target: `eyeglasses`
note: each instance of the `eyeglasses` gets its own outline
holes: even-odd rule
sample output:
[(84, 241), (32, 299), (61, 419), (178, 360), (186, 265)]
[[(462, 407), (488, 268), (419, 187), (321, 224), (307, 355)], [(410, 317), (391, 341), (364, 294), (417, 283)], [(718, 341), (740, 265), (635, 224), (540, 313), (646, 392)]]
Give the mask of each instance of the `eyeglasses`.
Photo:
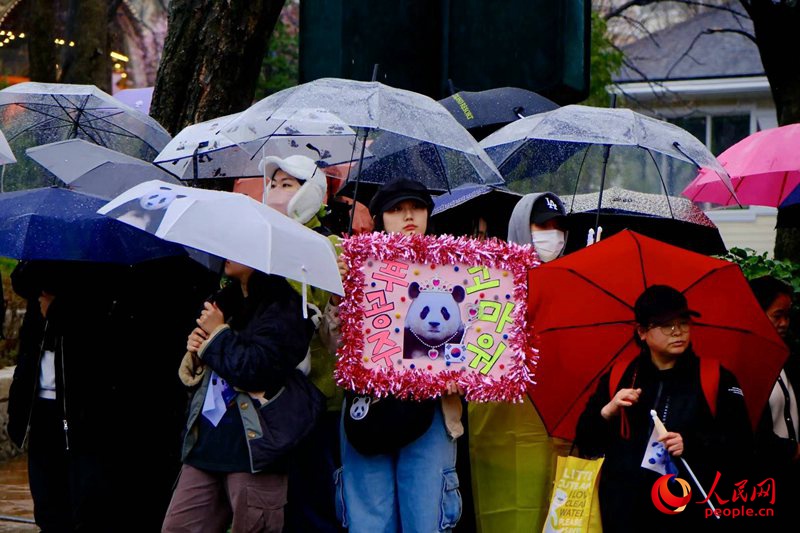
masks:
[(692, 323), (690, 320), (682, 320), (676, 321), (670, 323), (653, 326), (651, 326), (651, 329), (658, 328), (663, 335), (667, 336), (671, 336), (677, 331), (681, 333), (685, 333), (688, 332)]

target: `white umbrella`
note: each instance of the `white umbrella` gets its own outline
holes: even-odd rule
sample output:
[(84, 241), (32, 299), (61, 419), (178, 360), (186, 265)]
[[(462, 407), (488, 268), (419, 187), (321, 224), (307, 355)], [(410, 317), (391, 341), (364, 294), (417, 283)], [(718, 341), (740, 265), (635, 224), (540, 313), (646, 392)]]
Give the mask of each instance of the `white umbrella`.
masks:
[(312, 109), (302, 109), (290, 119), (273, 124), (274, 133), (270, 135), (254, 135), (250, 141), (241, 146), (221, 133), (222, 129), (240, 117), (241, 112), (188, 126), (179, 132), (155, 158), (154, 163), (182, 180), (216, 178), (236, 178), (257, 177), (262, 175), (258, 165), (263, 156), (277, 156), (283, 158), (293, 155), (304, 155), (313, 159), (322, 167), (351, 161), (361, 153), (355, 146), (356, 133), (334, 115), (324, 110)]
[(267, 206), (241, 194), (185, 187), (156, 180), (139, 185), (120, 195), (98, 211), (150, 232), (161, 238), (213, 254), (251, 267), (266, 273), (278, 275), (340, 295), (344, 293), (333, 247), (327, 238)]
[(26, 154), (74, 190), (110, 199), (141, 183), (156, 179), (179, 184), (172, 176), (153, 164), (80, 139), (72, 139), (26, 149)]

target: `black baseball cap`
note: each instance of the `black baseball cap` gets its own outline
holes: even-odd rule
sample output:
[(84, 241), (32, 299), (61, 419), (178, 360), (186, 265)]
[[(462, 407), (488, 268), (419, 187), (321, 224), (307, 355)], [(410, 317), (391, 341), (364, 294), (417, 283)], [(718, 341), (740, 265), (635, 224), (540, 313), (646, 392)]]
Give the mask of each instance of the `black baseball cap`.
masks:
[(689, 308), (686, 297), (679, 291), (672, 287), (664, 285), (654, 285), (647, 288), (637, 299), (634, 306), (635, 321), (641, 326), (647, 326), (663, 324), (676, 318), (701, 317), (700, 313)]
[(549, 220), (558, 217), (566, 217), (566, 212), (563, 203), (559, 197), (553, 193), (549, 192), (544, 192), (534, 202), (531, 211), (530, 222), (538, 225), (542, 225)]
[(429, 212), (433, 211), (434, 203), (428, 190), (422, 183), (408, 179), (397, 179), (383, 185), (375, 194), (370, 202), (369, 207), (370, 214), (375, 218), (403, 201), (410, 200), (414, 200), (419, 202), (424, 205)]

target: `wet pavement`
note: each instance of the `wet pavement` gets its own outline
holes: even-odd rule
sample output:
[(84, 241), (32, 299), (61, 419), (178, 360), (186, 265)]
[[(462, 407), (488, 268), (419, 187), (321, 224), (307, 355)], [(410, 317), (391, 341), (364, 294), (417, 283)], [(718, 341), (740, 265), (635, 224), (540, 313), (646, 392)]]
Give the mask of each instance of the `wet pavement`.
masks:
[(23, 455), (0, 464), (0, 533), (25, 532), (40, 531), (33, 523), (19, 522), (14, 520), (33, 520), (33, 503), (29, 492), (27, 470), (27, 456)]

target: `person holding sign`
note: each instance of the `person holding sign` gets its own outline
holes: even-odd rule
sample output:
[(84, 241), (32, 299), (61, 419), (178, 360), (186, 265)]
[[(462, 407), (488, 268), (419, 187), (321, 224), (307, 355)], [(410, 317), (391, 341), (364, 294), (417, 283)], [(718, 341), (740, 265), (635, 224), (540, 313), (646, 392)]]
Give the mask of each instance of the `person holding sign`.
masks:
[[(634, 339), (641, 348), (641, 354), (630, 362), (617, 362), (600, 380), (577, 424), (575, 443), (583, 457), (606, 456), (600, 477), (599, 494), (603, 528), (605, 532), (647, 530), (677, 531), (679, 527), (708, 524), (704, 517), (705, 506), (694, 503), (702, 500), (703, 491), (693, 486), (691, 502), (681, 513), (669, 515), (658, 511), (651, 498), (651, 488), (664, 473), (674, 473), (666, 454), (691, 462), (694, 473), (706, 492), (710, 492), (717, 472), (732, 486), (741, 479), (739, 465), (747, 461), (752, 450), (752, 434), (742, 392), (734, 375), (713, 360), (698, 358), (691, 349), (692, 319), (700, 315), (689, 308), (686, 297), (674, 288), (656, 284), (646, 289), (635, 302), (634, 311), (636, 323)], [(653, 440), (653, 419), (651, 409), (669, 430)], [(695, 477), (682, 467), (682, 462), (674, 462), (682, 485)]]
[[(527, 398), (520, 403), (470, 403), (468, 407), (470, 454), (476, 501), (480, 503), (476, 510), (476, 519), (484, 530), (514, 531), (529, 527), (533, 530), (541, 530), (547, 516), (550, 491), (556, 471), (556, 456), (569, 454), (569, 444), (565, 441), (550, 437), (533, 404)], [(564, 249), (566, 211), (560, 198), (551, 191), (524, 195), (514, 208), (509, 224), (508, 241), (524, 245), (533, 245), (541, 262), (547, 262), (557, 259)]]
[[(343, 525), (353, 533), (383, 531), (451, 531), (461, 516), (461, 502), (456, 471), (456, 439), (464, 432), (460, 422), (461, 405), (457, 387), (452, 384), (449, 388), (450, 395), (440, 400), (398, 400), (392, 397), (378, 399), (347, 392), (342, 422), (342, 469), (337, 473), (338, 511)], [(429, 232), (433, 200), (424, 185), (406, 178), (386, 184), (377, 192), (369, 206), (375, 221), (375, 230), (406, 235), (422, 235)], [(439, 350), (429, 339), (423, 339), (427, 350)], [(428, 312), (450, 313), (439, 308)], [(425, 291), (418, 286), (415, 291)]]

